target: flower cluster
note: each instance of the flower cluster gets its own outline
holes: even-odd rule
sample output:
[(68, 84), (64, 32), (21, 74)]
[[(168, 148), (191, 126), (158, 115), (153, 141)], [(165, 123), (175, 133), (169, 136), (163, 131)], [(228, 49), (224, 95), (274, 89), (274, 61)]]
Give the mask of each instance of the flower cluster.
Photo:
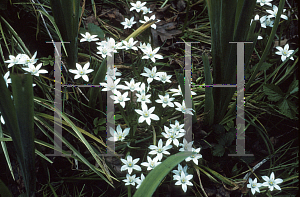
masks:
[(270, 178), (266, 176), (262, 176), (262, 178), (266, 181), (263, 183), (257, 183), (257, 179), (256, 177), (253, 181), (250, 177), (249, 180), (249, 184), (247, 184), (247, 188), (250, 188), (253, 195), (257, 192), (260, 193), (259, 187), (266, 186), (271, 190), (269, 191), (273, 191), (274, 188), (278, 190), (281, 190), (281, 188), (277, 185), (283, 182), (283, 180), (279, 178), (277, 179), (275, 179), (275, 176), (273, 171), (270, 176)]
[[(257, 3), (259, 3), (261, 7), (262, 6), (268, 6), (273, 8), (271, 9), (267, 8), (266, 11), (270, 15), (265, 15), (261, 17), (257, 14), (254, 18), (255, 21), (259, 21), (261, 25), (262, 28), (273, 27), (274, 21), (277, 16), (278, 11), (278, 7), (276, 5), (272, 5), (271, 2), (274, 0), (257, 0)], [(286, 44), (283, 48), (279, 46), (276, 47), (277, 50), (276, 54), (281, 56), (281, 60), (284, 61), (288, 58), (290, 57), (291, 60), (294, 60), (292, 56), (290, 55), (295, 51), (293, 50), (289, 50), (289, 44)], [(287, 20), (288, 20), (288, 17), (286, 15), (282, 14), (281, 14), (280, 18)], [(259, 40), (263, 39), (263, 37), (259, 35), (257, 39)], [(283, 9), (283, 14), (286, 10), (287, 9)], [(253, 20), (252, 18), (250, 25), (251, 25)]]

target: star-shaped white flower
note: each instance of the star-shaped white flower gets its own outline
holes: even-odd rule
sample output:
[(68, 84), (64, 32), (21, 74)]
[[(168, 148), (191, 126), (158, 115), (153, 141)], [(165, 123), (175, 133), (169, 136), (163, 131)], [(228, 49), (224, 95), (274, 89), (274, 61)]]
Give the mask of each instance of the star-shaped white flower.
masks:
[(98, 54), (102, 54), (100, 55), (104, 58), (106, 58), (106, 56), (108, 56), (112, 57), (111, 51), (112, 52), (110, 48), (109, 49), (108, 45), (104, 45), (106, 46), (98, 46), (97, 49), (100, 50), (96, 53)]
[(149, 146), (149, 149), (153, 150), (148, 153), (149, 154), (156, 154), (158, 159), (158, 161), (162, 161), (161, 160), (163, 156), (163, 154), (168, 154), (168, 155), (170, 154), (167, 150), (173, 147), (171, 146), (173, 145), (169, 145), (163, 146), (163, 144), (162, 139), (160, 139), (158, 143), (158, 146), (152, 145)]
[(172, 170), (172, 171), (175, 175), (173, 175), (173, 179), (175, 179), (174, 176), (177, 175), (179, 175), (180, 176), (182, 171), (183, 173), (184, 171), (185, 175), (188, 175), (187, 171), (188, 167), (187, 165), (183, 168), (179, 163), (178, 165), (178, 170)]
[(148, 13), (152, 13), (152, 11), (150, 11), (150, 8), (148, 8), (144, 6), (144, 7), (141, 8), (141, 9), (143, 13), (143, 15), (144, 15)]
[(251, 188), (251, 191), (254, 196), (255, 192), (261, 193), (260, 192), (259, 187), (263, 186), (262, 185), (261, 183), (257, 183), (257, 178), (254, 179), (254, 182), (250, 177), (249, 180), (249, 184), (247, 184), (247, 188)]
[(152, 114), (155, 109), (155, 107), (151, 107), (148, 111), (148, 108), (146, 104), (142, 102), (142, 110), (135, 109), (136, 112), (141, 115), (139, 119), (138, 120), (139, 123), (141, 123), (145, 121), (146, 119), (147, 124), (150, 125), (151, 123), (151, 119), (155, 120), (159, 120), (159, 117), (157, 115), (153, 114)]
[(121, 167), (121, 171), (128, 170), (128, 173), (131, 174), (134, 168), (136, 170), (141, 171), (141, 167), (137, 165), (135, 165), (139, 160), (139, 158), (132, 160), (132, 158), (129, 154), (127, 157), (127, 160), (123, 159), (120, 160), (126, 165), (124, 165)]
[(84, 33), (86, 34), (80, 34), (84, 37), (79, 41), (81, 42), (83, 42), (88, 41), (86, 42), (96, 41), (100, 39), (95, 37), (97, 37), (97, 35), (92, 35), (88, 32)]
[(182, 112), (184, 114), (188, 114), (193, 115), (193, 112), (191, 111), (195, 111), (191, 108), (186, 108), (185, 102), (183, 99), (182, 104), (182, 106), (180, 103), (176, 102), (173, 103), (177, 106), (176, 110)]
[(130, 83), (126, 81), (125, 80), (126, 86), (123, 87), (124, 90), (131, 90), (129, 91), (133, 92), (139, 89), (139, 86), (141, 82), (139, 82), (135, 83), (134, 79), (132, 78), (130, 82)]
[(180, 131), (175, 131), (172, 129), (167, 128), (169, 127), (164, 126), (164, 130), (166, 131), (161, 133), (164, 137), (168, 139), (166, 143), (166, 145), (168, 145), (172, 143), (173, 141), (173, 143), (177, 148), (179, 144), (179, 142), (177, 138), (180, 138), (184, 136), (186, 134), (182, 133), (178, 132)]
[(169, 94), (167, 93), (164, 95), (166, 96), (158, 95), (160, 99), (154, 100), (158, 103), (162, 103), (162, 107), (165, 108), (167, 105), (171, 107), (174, 107), (174, 104), (171, 102), (176, 98), (169, 98)]
[(257, 3), (260, 3), (260, 6), (269, 5), (267, 6), (272, 6), (272, 4), (270, 2), (274, 0), (257, 0)]
[(116, 89), (123, 89), (123, 85), (118, 85), (119, 81), (120, 83), (121, 78), (119, 78), (114, 81), (113, 80), (112, 78), (108, 77), (107, 82), (108, 83), (101, 83), (99, 84), (103, 86), (106, 87), (101, 90), (104, 91), (112, 91), (112, 93), (114, 93), (118, 90)]
[[(277, 51), (278, 50), (280, 51), (274, 52), (278, 55), (281, 55), (281, 60), (284, 61), (295, 51), (293, 50), (289, 50), (289, 44), (287, 44), (283, 47), (285, 48), (283, 48), (279, 46), (276, 47)], [(291, 56), (291, 58), (289, 59), (293, 60), (295, 59)]]
[(18, 64), (25, 64), (23, 65), (28, 66), (30, 64), (34, 64), (36, 63), (38, 59), (35, 59), (37, 55), (37, 50), (32, 57), (31, 59), (28, 55), (24, 54), (21, 54)]
[(167, 73), (165, 72), (158, 72), (155, 78), (155, 79), (164, 83), (166, 82), (171, 83), (170, 78), (173, 76), (171, 75), (167, 75)]
[(135, 177), (137, 176), (135, 175), (130, 176), (128, 173), (126, 176), (126, 179), (122, 180), (125, 182), (125, 185), (131, 185), (135, 186), (135, 184), (137, 180)]
[(143, 91), (139, 94), (140, 93), (136, 93), (137, 98), (137, 102), (146, 103), (151, 103), (150, 99), (148, 99), (152, 96), (150, 94), (146, 95), (147, 94)]
[(175, 131), (178, 131), (183, 133), (187, 132), (183, 129), (184, 125), (184, 124), (179, 125), (179, 122), (176, 120), (175, 119), (175, 124), (170, 124), (171, 128)]
[(156, 69), (157, 71), (156, 66), (151, 69), (153, 70), (147, 69), (149, 68), (144, 67), (144, 71), (147, 73), (141, 73), (142, 76), (148, 77), (147, 82), (149, 85), (157, 75), (156, 71)]
[(274, 21), (272, 20), (271, 19), (269, 16), (264, 16), (260, 18), (261, 27), (266, 28), (267, 26), (272, 27), (273, 27)]
[(181, 172), (181, 176), (177, 175), (174, 175), (174, 180), (176, 180), (178, 181), (174, 184), (177, 185), (182, 185), (182, 188), (185, 193), (187, 189), (187, 185), (192, 186), (194, 185), (188, 180), (191, 180), (193, 177), (193, 175), (187, 175), (183, 172)]
[[(150, 18), (146, 16), (144, 16), (144, 19), (145, 21), (140, 20), (139, 22), (144, 24), (145, 23), (151, 20), (155, 20), (155, 15), (152, 15)], [(152, 24), (151, 27), (154, 29), (156, 29), (156, 24)], [(160, 22), (160, 20), (156, 21), (159, 22)]]
[(123, 132), (122, 131), (121, 127), (119, 124), (117, 127), (117, 131), (115, 131), (111, 126), (110, 129), (110, 133), (112, 136), (113, 137), (109, 137), (108, 140), (111, 141), (123, 141), (128, 134), (129, 134), (130, 128), (125, 128)]
[(138, 12), (140, 12), (146, 3), (146, 2), (141, 3), (141, 1), (137, 1), (136, 3), (131, 3), (130, 2), (131, 6), (134, 6), (130, 8), (130, 11), (135, 10)]
[(139, 49), (135, 46), (134, 45), (139, 41), (134, 41), (133, 37), (132, 39), (131, 37), (128, 42), (124, 40), (123, 43), (124, 44), (123, 48), (126, 50), (130, 49), (137, 50)]
[(277, 185), (283, 182), (283, 180), (279, 178), (277, 179), (275, 179), (275, 176), (273, 171), (270, 176), (270, 178), (266, 176), (262, 176), (262, 177), (266, 182), (263, 183), (262, 186), (268, 186), (271, 192), (275, 187), (277, 190), (281, 190), (281, 188)]
[(12, 55), (9, 55), (9, 57), (10, 59), (3, 62), (8, 63), (9, 63), (8, 68), (9, 68), (15, 65), (15, 64), (19, 64), (19, 61), (22, 54), (18, 54), (16, 57)]
[(148, 162), (144, 162), (140, 164), (148, 168), (147, 169), (147, 170), (151, 170), (155, 168), (155, 167), (161, 163), (162, 162), (158, 162), (158, 158), (156, 157), (152, 160), (148, 155), (147, 158)]
[(141, 177), (136, 178), (136, 182), (137, 184), (136, 189), (138, 189), (142, 183), (145, 178), (146, 177), (142, 174), (144, 173), (141, 173)]
[(183, 147), (178, 150), (182, 152), (183, 151), (192, 151), (192, 149), (193, 141), (192, 141), (188, 143), (186, 139), (184, 137), (183, 139), (183, 143), (178, 144)]
[[(267, 11), (270, 15), (268, 16), (271, 18), (275, 17), (276, 18), (278, 11), (278, 7), (275, 5), (273, 5), (273, 10), (266, 10), (266, 13)], [(288, 20), (288, 17), (287, 16), (282, 14), (280, 17), (286, 20)], [(286, 9), (283, 9), (283, 11), (284, 13)]]
[(89, 61), (88, 63), (85, 64), (83, 68), (82, 67), (80, 64), (76, 63), (76, 66), (77, 70), (69, 69), (69, 73), (70, 72), (77, 75), (74, 76), (74, 79), (77, 79), (81, 77), (86, 81), (87, 81), (88, 83), (89, 79), (87, 75), (87, 74), (92, 72), (95, 70), (91, 69), (88, 69), (90, 65)]
[[(180, 95), (183, 96), (180, 85), (178, 85), (178, 89), (169, 89), (169, 91), (174, 92), (176, 92), (172, 95), (175, 96), (179, 95), (180, 97)], [(195, 92), (191, 91), (191, 95), (197, 95)]]
[(128, 92), (125, 92), (122, 96), (121, 92), (117, 91), (115, 91), (116, 96), (112, 95), (110, 97), (115, 100), (114, 101), (115, 104), (120, 103), (120, 105), (124, 108), (125, 106), (125, 102), (131, 99), (127, 98), (128, 94)]
[(107, 47), (111, 49), (109, 50), (115, 53), (117, 53), (117, 49), (121, 49), (123, 48), (122, 46), (122, 42), (120, 42), (116, 44), (115, 40), (112, 38), (107, 38), (107, 42), (105, 43), (107, 43)]
[(28, 67), (24, 68), (21, 69), (25, 69), (24, 70), (31, 73), (31, 75), (39, 76), (40, 73), (48, 73), (48, 71), (46, 70), (38, 70), (42, 67), (42, 63), (38, 64), (36, 67), (32, 64), (28, 64)]
[(186, 162), (187, 160), (187, 162), (191, 160), (193, 160), (193, 161), (197, 166), (198, 164), (198, 159), (202, 158), (202, 155), (201, 154), (197, 154), (200, 152), (201, 148), (196, 149), (192, 148), (193, 155), (190, 156), (185, 159)]
[(124, 29), (129, 28), (131, 28), (133, 24), (137, 23), (134, 21), (134, 17), (133, 17), (129, 20), (126, 18), (125, 17), (125, 21), (120, 23), (123, 25), (124, 25)]
[(145, 56), (142, 57), (142, 59), (151, 59), (155, 64), (156, 60), (155, 58), (159, 59), (163, 59), (163, 56), (158, 54), (155, 54), (159, 51), (160, 47), (158, 47), (153, 50), (152, 51), (152, 47), (149, 45), (147, 45), (146, 49), (143, 49), (143, 51), (145, 55)]
[(117, 68), (110, 69), (112, 68), (108, 67), (107, 70), (105, 78), (105, 81), (107, 81), (107, 76), (108, 76), (112, 79), (116, 80), (116, 76), (120, 76), (123, 75), (119, 72), (118, 72)]
[(11, 83), (11, 78), (7, 78), (10, 76), (10, 71), (9, 71), (4, 75), (4, 79), (6, 83), (7, 88), (8, 87), (8, 83)]

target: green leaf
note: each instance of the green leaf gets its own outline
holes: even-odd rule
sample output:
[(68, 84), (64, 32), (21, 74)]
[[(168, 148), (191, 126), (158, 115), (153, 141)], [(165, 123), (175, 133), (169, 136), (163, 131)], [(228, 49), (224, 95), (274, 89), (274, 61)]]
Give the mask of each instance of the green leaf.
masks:
[(101, 28), (93, 23), (88, 23), (88, 29), (90, 34), (92, 35), (96, 35), (101, 39), (105, 38), (104, 37), (104, 33)]
[(263, 90), (266, 95), (268, 95), (268, 99), (271, 101), (276, 101), (274, 102), (278, 101), (284, 97), (284, 94), (279, 87), (273, 84), (267, 84), (263, 85)]
[(167, 159), (157, 166), (147, 175), (137, 191), (135, 193), (133, 197), (151, 197), (165, 176), (175, 167), (186, 158), (192, 155), (193, 153), (189, 151), (184, 151), (186, 152), (181, 152), (171, 156), (167, 158)]
[[(204, 111), (207, 115), (205, 116), (205, 120), (207, 124), (211, 125), (213, 123), (214, 119), (214, 105), (213, 88), (211, 87), (205, 87), (205, 102)], [(204, 67), (205, 80), (205, 84), (209, 85), (213, 84), (212, 74), (211, 74), (209, 61), (207, 55), (203, 53), (202, 56)]]
[[(268, 62), (263, 62), (262, 66), (259, 68), (259, 71), (267, 70), (274, 64), (266, 63)], [(251, 68), (250, 71), (253, 72), (254, 72), (254, 71), (256, 68), (258, 64), (257, 64)]]
[(213, 155), (216, 156), (220, 157), (224, 155), (225, 151), (225, 149), (223, 145), (219, 144), (217, 144), (213, 149)]
[(292, 119), (295, 119), (296, 118), (297, 108), (295, 104), (289, 100), (287, 99), (285, 99), (279, 103), (278, 106), (280, 110), (281, 113), (288, 117)]
[(8, 188), (0, 178), (0, 196), (7, 197), (12, 197), (12, 195), (9, 189)]
[(298, 86), (299, 80), (295, 80), (290, 84), (289, 89), (287, 93), (292, 94), (296, 93), (296, 91), (297, 93), (299, 89)]

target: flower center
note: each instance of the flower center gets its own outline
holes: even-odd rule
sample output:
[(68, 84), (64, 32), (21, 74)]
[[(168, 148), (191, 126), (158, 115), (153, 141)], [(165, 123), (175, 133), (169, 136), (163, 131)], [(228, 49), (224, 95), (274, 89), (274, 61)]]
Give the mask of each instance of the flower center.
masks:
[(283, 50), (283, 55), (287, 56), (285, 55), (287, 55), (287, 51), (285, 50)]
[(186, 181), (184, 177), (182, 180), (182, 183), (185, 183)]
[(128, 166), (131, 167), (132, 165), (131, 161), (130, 163), (129, 161)]
[(148, 117), (149, 116), (148, 112), (144, 112), (144, 117)]
[(257, 184), (256, 183), (252, 183), (252, 187), (254, 187), (255, 188)]
[(83, 75), (85, 73), (82, 71), (80, 71), (80, 75)]
[(274, 184), (274, 180), (269, 180), (269, 185), (273, 186)]
[(164, 98), (163, 102), (166, 103), (168, 103), (168, 99), (166, 98)]
[(123, 97), (121, 96), (118, 97), (119, 101), (123, 101)]

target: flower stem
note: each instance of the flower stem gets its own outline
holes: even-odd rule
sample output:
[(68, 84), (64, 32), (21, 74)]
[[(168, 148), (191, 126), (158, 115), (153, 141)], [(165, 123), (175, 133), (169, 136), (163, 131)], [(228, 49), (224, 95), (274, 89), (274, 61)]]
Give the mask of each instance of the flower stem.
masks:
[(128, 197), (131, 197), (131, 185), (129, 185), (128, 188)]
[(90, 42), (88, 42), (89, 50), (89, 54), (90, 58), (89, 56), (89, 62), (91, 62), (91, 53), (90, 46)]

